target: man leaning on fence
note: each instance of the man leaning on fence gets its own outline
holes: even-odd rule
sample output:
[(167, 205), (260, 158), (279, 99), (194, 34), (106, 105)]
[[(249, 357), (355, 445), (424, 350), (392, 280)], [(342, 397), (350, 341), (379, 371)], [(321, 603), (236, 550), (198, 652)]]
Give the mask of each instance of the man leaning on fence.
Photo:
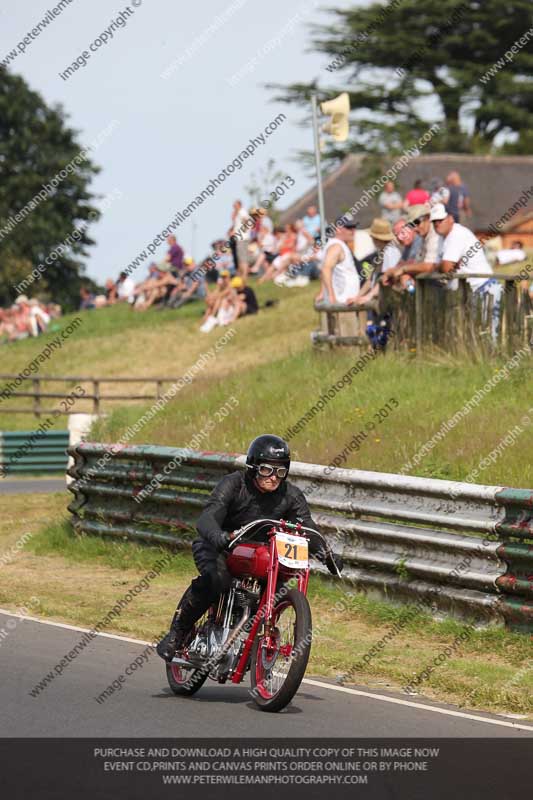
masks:
[[(454, 220), (453, 216), (449, 214), (443, 204), (437, 202), (430, 211), (430, 223), (437, 234), (443, 238), (441, 260), (437, 265), (432, 261), (423, 261), (419, 263), (407, 264), (390, 271), (385, 277), (384, 283), (397, 282), (406, 274), (413, 275), (433, 272), (437, 269), (444, 274), (459, 272), (463, 274), (480, 275), (485, 277), (467, 277), (467, 282), (472, 292), (472, 302), (481, 303), (484, 317), (486, 308), (491, 298), (493, 303), (493, 314), (491, 324), (491, 335), (495, 339), (499, 322), (501, 306), (502, 286), (492, 277), (493, 271), (485, 255), (482, 244), (472, 231)], [(458, 280), (450, 280), (447, 285), (448, 290), (458, 290)]]

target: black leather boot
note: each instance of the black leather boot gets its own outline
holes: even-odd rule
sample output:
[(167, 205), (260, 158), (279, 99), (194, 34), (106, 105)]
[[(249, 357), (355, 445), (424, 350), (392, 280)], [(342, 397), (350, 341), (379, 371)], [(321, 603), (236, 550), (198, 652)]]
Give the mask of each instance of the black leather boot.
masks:
[(181, 649), (186, 638), (196, 621), (203, 613), (197, 602), (194, 602), (194, 596), (190, 586), (180, 600), (172, 621), (169, 633), (160, 641), (156, 647), (156, 653), (167, 662), (171, 662), (177, 651)]

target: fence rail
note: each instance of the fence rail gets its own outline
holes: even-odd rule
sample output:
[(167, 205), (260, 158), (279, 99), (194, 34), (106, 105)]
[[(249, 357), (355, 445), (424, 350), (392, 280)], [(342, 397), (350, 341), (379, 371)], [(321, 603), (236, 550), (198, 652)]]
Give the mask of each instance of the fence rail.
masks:
[[(483, 356), (495, 353), (509, 354), (525, 346), (530, 346), (533, 334), (533, 304), (528, 292), (522, 288), (523, 275), (483, 274), (431, 274), (415, 275), (415, 294), (380, 285), (379, 297), (369, 305), (357, 306), (314, 304), (320, 315), (320, 328), (311, 334), (313, 343), (334, 346), (357, 346), (367, 349), (369, 344), (365, 332), (369, 312), (380, 316), (391, 315), (392, 327), (391, 347), (398, 350), (411, 350), (421, 354), (428, 349), (436, 349), (455, 354), (474, 353)], [(500, 304), (498, 309), (492, 296), (474, 294), (467, 281), (473, 278), (494, 279), (503, 284)], [(450, 290), (449, 284), (457, 280), (458, 289)]]
[[(43, 415), (51, 414), (55, 410), (65, 415), (79, 413), (81, 404), (88, 401), (92, 404), (92, 414), (100, 414), (102, 402), (123, 401), (139, 401), (156, 400), (162, 398), (164, 385), (175, 383), (179, 378), (155, 377), (129, 377), (119, 378), (76, 376), (53, 377), (43, 376), (38, 378), (11, 374), (0, 374), (0, 380), (7, 381), (30, 381), (32, 385), (32, 391), (13, 391), (9, 389), (9, 398), (29, 398), (34, 400), (31, 408), (5, 408), (2, 404), (1, 413), (31, 414), (39, 418)], [(68, 393), (43, 391), (42, 384), (51, 382), (59, 382), (78, 385), (91, 384), (93, 391), (77, 399), (75, 408), (69, 409), (44, 409), (41, 404), (41, 399), (68, 399)], [(130, 394), (126, 395), (102, 394), (101, 389), (102, 384), (131, 384), (129, 383), (148, 384), (156, 384), (155, 394)], [(8, 384), (0, 390), (0, 398), (6, 389)]]
[[(516, 630), (533, 632), (533, 492), (355, 470), (338, 469), (326, 476), (324, 466), (292, 462), (290, 479), (304, 491), (319, 526), (345, 561), (344, 579), (364, 592), (398, 602), (413, 602), (423, 598), (436, 614), (451, 614), (484, 623), (503, 623)], [(208, 453), (154, 446), (123, 446), (83, 443), (68, 449), (75, 461), (68, 474), (75, 479), (68, 488), (76, 497), (69, 506), (77, 531), (151, 541), (183, 548), (190, 546), (195, 522), (213, 487), (225, 473), (244, 468), (245, 456), (225, 453)], [(162, 482), (154, 490), (142, 493), (154, 478)]]

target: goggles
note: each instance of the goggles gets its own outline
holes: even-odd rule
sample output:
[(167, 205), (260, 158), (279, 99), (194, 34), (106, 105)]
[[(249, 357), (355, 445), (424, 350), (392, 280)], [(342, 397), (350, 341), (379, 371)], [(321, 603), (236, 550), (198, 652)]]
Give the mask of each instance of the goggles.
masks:
[(283, 466), (281, 467), (276, 467), (269, 464), (260, 464), (257, 468), (257, 474), (261, 477), (270, 477), (275, 473), (276, 477), (280, 479), (285, 478), (288, 473), (288, 468)]

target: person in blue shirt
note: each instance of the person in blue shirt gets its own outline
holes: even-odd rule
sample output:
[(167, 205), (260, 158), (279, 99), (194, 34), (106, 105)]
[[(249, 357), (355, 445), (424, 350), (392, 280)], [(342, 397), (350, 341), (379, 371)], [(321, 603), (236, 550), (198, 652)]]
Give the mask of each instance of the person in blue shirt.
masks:
[(321, 237), (321, 221), (320, 216), (315, 206), (309, 206), (306, 214), (303, 218), (303, 223), (306, 230), (313, 238), (315, 241)]

